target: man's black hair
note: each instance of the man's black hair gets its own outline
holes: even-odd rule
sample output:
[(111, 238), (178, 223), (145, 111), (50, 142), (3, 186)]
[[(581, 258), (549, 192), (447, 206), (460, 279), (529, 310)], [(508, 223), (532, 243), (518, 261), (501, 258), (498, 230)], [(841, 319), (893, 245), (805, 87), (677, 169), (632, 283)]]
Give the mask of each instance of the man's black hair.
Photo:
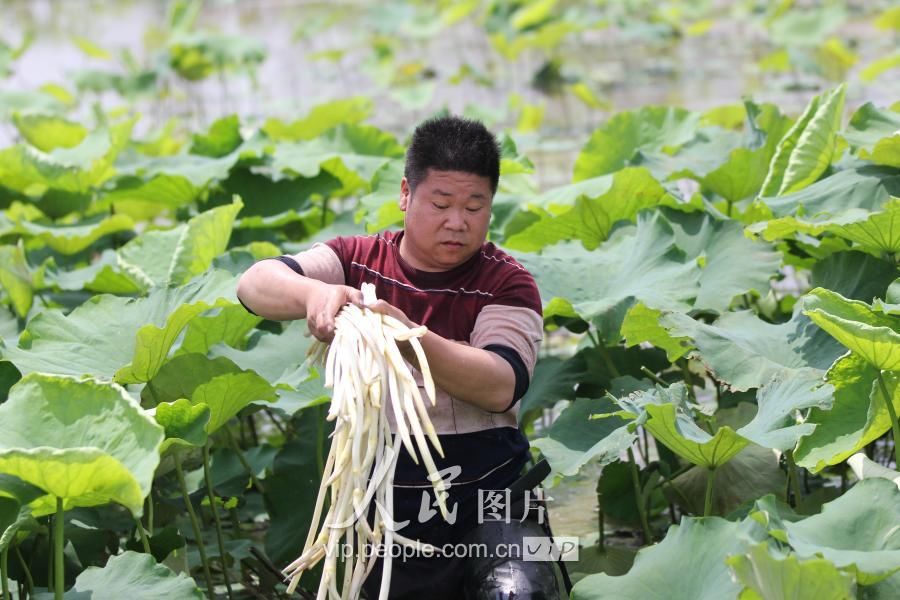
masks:
[(499, 178), (500, 164), (500, 146), (493, 134), (489, 132), (481, 122), (454, 116), (442, 116), (429, 119), (420, 124), (414, 132), (406, 155), (405, 176), (413, 192), (418, 184), (426, 178), (429, 168), (441, 171), (460, 171), (485, 177), (490, 180), (492, 193), (496, 193)]

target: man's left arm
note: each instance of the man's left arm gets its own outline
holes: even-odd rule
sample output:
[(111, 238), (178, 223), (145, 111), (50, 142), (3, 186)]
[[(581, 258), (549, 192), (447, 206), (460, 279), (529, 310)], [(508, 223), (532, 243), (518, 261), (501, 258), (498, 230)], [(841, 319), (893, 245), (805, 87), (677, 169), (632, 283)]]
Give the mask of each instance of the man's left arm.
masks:
[[(491, 305), (482, 310), (479, 316), (469, 345), (450, 340), (430, 331), (420, 339), (435, 385), (457, 399), (491, 412), (499, 413), (510, 409), (527, 389), (536, 359), (537, 348), (542, 336), (542, 319), (539, 313), (529, 308)], [(370, 308), (392, 315), (411, 327), (416, 326), (400, 310), (383, 301), (379, 301)], [(415, 355), (408, 344), (402, 344), (401, 350), (408, 361), (416, 365)]]

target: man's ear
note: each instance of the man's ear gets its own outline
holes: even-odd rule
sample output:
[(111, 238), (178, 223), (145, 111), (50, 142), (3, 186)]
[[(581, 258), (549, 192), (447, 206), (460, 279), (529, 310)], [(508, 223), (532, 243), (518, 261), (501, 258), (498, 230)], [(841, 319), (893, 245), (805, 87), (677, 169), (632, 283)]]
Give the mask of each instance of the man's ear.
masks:
[(411, 187), (406, 177), (403, 177), (401, 181), (400, 190), (399, 206), (402, 211), (406, 211), (411, 200), (412, 192)]

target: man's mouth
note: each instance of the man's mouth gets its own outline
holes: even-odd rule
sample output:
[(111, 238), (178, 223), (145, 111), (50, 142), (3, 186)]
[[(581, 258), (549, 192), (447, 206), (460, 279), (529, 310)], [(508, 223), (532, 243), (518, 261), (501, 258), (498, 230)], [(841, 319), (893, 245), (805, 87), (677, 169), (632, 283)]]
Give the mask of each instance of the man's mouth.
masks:
[(441, 243), (444, 245), (454, 247), (461, 247), (465, 245), (461, 242), (453, 241), (446, 241)]

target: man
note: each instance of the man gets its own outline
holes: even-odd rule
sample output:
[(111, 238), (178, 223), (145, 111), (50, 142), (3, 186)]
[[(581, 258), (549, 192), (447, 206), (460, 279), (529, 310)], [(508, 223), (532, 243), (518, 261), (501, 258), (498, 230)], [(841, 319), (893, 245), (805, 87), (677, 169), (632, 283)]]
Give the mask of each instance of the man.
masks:
[[(424, 121), (415, 131), (407, 154), (399, 201), (404, 216), (404, 230), (369, 236), (340, 237), (298, 254), (257, 262), (240, 278), (237, 294), (246, 307), (258, 315), (278, 320), (306, 318), (312, 335), (325, 342), (333, 339), (335, 316), (346, 303), (362, 304), (361, 283), (374, 283), (379, 301), (368, 308), (391, 315), (410, 326), (424, 324), (429, 331), (421, 340), (438, 392), (437, 405), (428, 409), (446, 456), (436, 464), (450, 487), (447, 502), (451, 523), (446, 523), (435, 508), (432, 487), (422, 466), (415, 465), (404, 450), (395, 475), (394, 520), (408, 523), (399, 533), (438, 546), (480, 539), (487, 490), (504, 490), (517, 479), (528, 458), (528, 442), (517, 426), (517, 402), (527, 389), (542, 336), (541, 302), (533, 277), (515, 260), (486, 240), (499, 175), (500, 151), (496, 139), (480, 123), (451, 116)], [(555, 597), (556, 582), (551, 564), (516, 561), (474, 561), (457, 555), (394, 561), (390, 597), (431, 598), (495, 597), (493, 588), (505, 587), (517, 597)], [(544, 534), (533, 521), (512, 519), (505, 513), (499, 539), (491, 529), (494, 540)], [(380, 568), (365, 582), (369, 597), (377, 597)]]

